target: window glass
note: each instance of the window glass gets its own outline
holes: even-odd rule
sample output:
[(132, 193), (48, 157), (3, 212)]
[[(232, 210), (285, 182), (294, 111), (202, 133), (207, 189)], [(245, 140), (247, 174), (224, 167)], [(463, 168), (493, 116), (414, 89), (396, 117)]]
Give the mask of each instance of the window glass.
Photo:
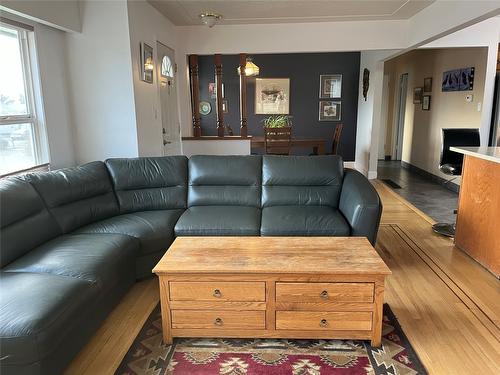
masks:
[(0, 49), (1, 53), (0, 62), (0, 116), (5, 116), (26, 115), (29, 111), (26, 98), (27, 98), (25, 84), (22, 58), (19, 37), (19, 31), (15, 29), (2, 26), (0, 26)]
[(34, 148), (32, 124), (25, 123), (23, 124), (1, 125), (0, 128), (0, 175), (6, 174), (15, 171), (26, 169), (35, 166), (35, 152)]
[(162, 76), (166, 77), (173, 78), (174, 74), (173, 73), (173, 66), (171, 60), (168, 56), (164, 56), (162, 60), (161, 73)]

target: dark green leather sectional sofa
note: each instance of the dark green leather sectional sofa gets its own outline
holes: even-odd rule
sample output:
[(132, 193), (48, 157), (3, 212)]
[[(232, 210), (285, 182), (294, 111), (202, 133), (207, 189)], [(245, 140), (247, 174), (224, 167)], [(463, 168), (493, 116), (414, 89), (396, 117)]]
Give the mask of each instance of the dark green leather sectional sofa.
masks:
[(150, 276), (151, 270), (164, 253), (176, 236), (207, 235), (243, 235), (366, 236), (373, 244), (376, 238), (382, 208), (378, 195), (366, 178), (354, 170), (344, 170), (341, 158), (333, 156), (295, 157), (263, 156), (195, 156), (189, 160), (183, 156), (154, 158), (114, 159), (46, 173), (31, 174), (21, 178), (9, 178), (0, 181), (0, 264), (0, 371), (1, 375), (56, 374), (61, 372), (136, 280)]

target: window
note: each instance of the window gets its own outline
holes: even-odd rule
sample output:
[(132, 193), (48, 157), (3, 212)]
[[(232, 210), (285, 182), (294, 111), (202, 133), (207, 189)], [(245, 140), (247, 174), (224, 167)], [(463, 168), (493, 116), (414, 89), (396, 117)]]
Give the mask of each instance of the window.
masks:
[(37, 109), (35, 98), (33, 73), (33, 31), (0, 22), (0, 83), (0, 175), (34, 167), (46, 161), (46, 153), (43, 149), (43, 132), (39, 120), (41, 116), (37, 116)]
[(161, 71), (161, 75), (165, 77), (172, 78), (174, 77), (173, 70), (173, 66), (171, 60), (168, 56), (165, 55), (162, 60)]

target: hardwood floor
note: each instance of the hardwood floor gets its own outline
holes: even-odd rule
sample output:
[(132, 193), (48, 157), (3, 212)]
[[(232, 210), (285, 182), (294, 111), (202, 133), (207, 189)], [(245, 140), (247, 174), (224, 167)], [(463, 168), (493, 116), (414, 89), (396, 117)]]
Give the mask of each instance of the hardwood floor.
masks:
[[(373, 181), (385, 206), (376, 248), (394, 274), (387, 278), (385, 299), (397, 317), (404, 331), (430, 374), (500, 374), (500, 281), (464, 253), (454, 247), (451, 240), (434, 234), (430, 228), (433, 220), (415, 208), (379, 181)], [(108, 318), (91, 340), (67, 369), (67, 374), (113, 374), (146, 319), (159, 300), (158, 284), (156, 279), (150, 279), (136, 284)]]

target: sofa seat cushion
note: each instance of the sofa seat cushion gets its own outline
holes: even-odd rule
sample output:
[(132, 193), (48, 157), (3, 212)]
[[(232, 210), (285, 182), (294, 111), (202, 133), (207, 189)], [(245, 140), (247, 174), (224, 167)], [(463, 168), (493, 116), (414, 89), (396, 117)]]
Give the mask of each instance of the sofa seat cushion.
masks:
[(2, 360), (5, 365), (25, 364), (33, 363), (50, 354), (64, 337), (64, 332), (81, 323), (86, 317), (85, 312), (88, 308), (99, 295), (99, 288), (93, 283), (81, 278), (65, 277), (47, 273), (13, 272), (0, 272), (0, 282), (2, 290), (0, 294), (0, 337), (2, 345)]
[(176, 236), (248, 236), (260, 234), (260, 224), (261, 210), (253, 207), (239, 206), (194, 206), (187, 209), (181, 216), (175, 227), (175, 232)]
[(328, 206), (275, 206), (273, 207), (265, 207), (262, 211), (262, 216), (261, 235), (266, 236), (350, 236), (350, 227), (345, 219), (339, 211)]
[(138, 239), (140, 243), (140, 255), (150, 254), (161, 250), (166, 251), (174, 239), (174, 226), (184, 210), (182, 209), (168, 210), (146, 211), (132, 213), (117, 216), (91, 224), (79, 229), (74, 233), (113, 233), (127, 235)]
[(44, 273), (81, 279), (94, 283), (101, 289), (106, 291), (122, 281), (135, 278), (134, 269), (134, 262), (139, 250), (139, 241), (133, 237), (116, 234), (72, 234), (59, 237), (40, 246), (7, 266), (3, 270), (9, 272), (25, 272)]

